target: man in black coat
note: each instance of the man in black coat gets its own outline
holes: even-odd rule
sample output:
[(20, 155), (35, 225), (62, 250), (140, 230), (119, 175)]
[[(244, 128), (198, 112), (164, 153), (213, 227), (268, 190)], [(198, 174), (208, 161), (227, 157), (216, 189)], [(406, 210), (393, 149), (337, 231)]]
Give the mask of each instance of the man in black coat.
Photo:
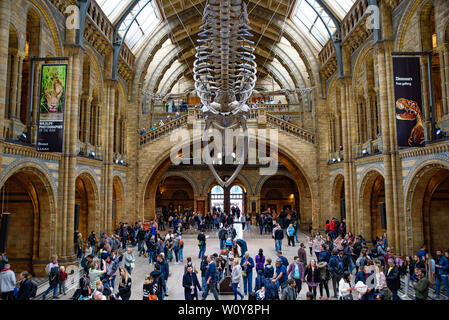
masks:
[(32, 281), (29, 277), (29, 273), (27, 271), (23, 271), (20, 275), (20, 285), (17, 296), (17, 300), (30, 300), (32, 293), (33, 289), (33, 285)]
[(183, 279), (183, 284), (185, 296), (185, 300), (198, 300), (198, 290), (200, 294), (202, 294), (201, 287), (197, 278), (196, 273), (193, 272), (193, 268), (189, 265), (187, 268), (187, 272), (184, 274)]
[(392, 292), (393, 298), (393, 300), (401, 300), (398, 295), (398, 291), (400, 288), (400, 275), (398, 267), (395, 265), (394, 261), (391, 257), (389, 260), (388, 258), (388, 267), (385, 269), (387, 270), (386, 275), (386, 280), (388, 289)]

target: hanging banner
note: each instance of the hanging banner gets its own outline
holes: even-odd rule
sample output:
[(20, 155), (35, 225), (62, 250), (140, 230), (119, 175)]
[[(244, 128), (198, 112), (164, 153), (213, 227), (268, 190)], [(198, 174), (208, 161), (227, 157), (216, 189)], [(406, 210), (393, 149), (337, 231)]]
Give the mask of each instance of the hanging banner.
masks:
[(396, 106), (395, 104), (396, 115), (397, 137), (399, 147), (424, 147), (424, 118), (422, 110), (422, 94), (420, 68), (420, 57), (393, 57), (394, 85)]
[(41, 89), (39, 105), (38, 126), (36, 149), (39, 152), (62, 152), (63, 142), (64, 118), (66, 91), (67, 65), (63, 64), (56, 65), (43, 65), (41, 75)]

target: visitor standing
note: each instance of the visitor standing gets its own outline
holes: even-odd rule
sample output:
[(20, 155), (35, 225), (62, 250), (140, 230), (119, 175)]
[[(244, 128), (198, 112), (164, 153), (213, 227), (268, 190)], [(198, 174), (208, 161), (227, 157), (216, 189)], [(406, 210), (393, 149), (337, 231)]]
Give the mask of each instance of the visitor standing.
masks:
[(6, 263), (3, 268), (0, 272), (0, 288), (1, 296), (2, 300), (6, 300), (11, 301), (15, 300), (14, 291), (16, 283), (16, 279), (15, 274), (10, 268), (10, 264)]
[(203, 230), (198, 235), (197, 237), (199, 250), (198, 258), (200, 259), (205, 255), (206, 247), (206, 237)]
[(57, 255), (53, 255), (51, 261), (46, 267), (46, 271), (48, 275), (49, 282), (49, 286), (42, 296), (42, 298), (44, 301), (46, 296), (52, 289), (53, 291), (53, 299), (58, 299), (57, 294), (58, 287), (59, 281), (59, 269), (58, 260), (57, 262), (58, 257)]
[(131, 277), (126, 268), (119, 267), (120, 277), (120, 279), (119, 286), (117, 295), (123, 300), (129, 300), (131, 296), (131, 290), (132, 282)]
[(211, 256), (207, 256), (207, 260), (208, 266), (206, 270), (205, 276), (206, 280), (206, 290), (207, 291), (203, 292), (202, 300), (206, 300), (207, 296), (209, 295), (209, 291), (213, 291), (212, 292), (214, 296), (215, 300), (219, 300), (219, 298), (216, 286), (216, 264), (214, 260), (213, 260)]
[(241, 260), (240, 264), (242, 268), (242, 272), (244, 288), (244, 294), (247, 295), (252, 292), (252, 281), (253, 275), (252, 271), (254, 267), (254, 262), (253, 258), (250, 257), (248, 252), (247, 251)]
[(202, 291), (201, 286), (199, 282), (193, 267), (192, 265), (187, 265), (186, 271), (183, 277), (182, 284), (184, 288), (184, 292), (185, 300), (198, 300), (198, 290), (201, 295)]
[(293, 261), (289, 266), (287, 270), (289, 277), (294, 280), (296, 284), (295, 286), (296, 294), (299, 295), (302, 288), (302, 281), (304, 281), (304, 264), (303, 264), (298, 256), (295, 256)]
[(239, 292), (238, 288), (243, 279), (242, 272), (242, 268), (239, 263), (239, 259), (234, 259), (233, 262), (232, 271), (231, 275), (232, 281), (231, 285), (234, 293), (234, 300), (238, 300), (237, 296), (240, 296), (242, 301), (244, 299), (244, 295), (243, 294)]

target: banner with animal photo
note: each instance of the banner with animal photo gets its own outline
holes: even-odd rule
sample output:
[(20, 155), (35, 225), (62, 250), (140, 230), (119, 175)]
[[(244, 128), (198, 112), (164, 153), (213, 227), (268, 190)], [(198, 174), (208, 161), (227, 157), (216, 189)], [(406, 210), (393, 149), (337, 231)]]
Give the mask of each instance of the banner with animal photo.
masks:
[(63, 143), (64, 117), (66, 94), (67, 64), (51, 65), (43, 65), (41, 76), (41, 89), (39, 105), (38, 126), (36, 148), (38, 152), (62, 152)]
[(422, 110), (422, 93), (420, 67), (420, 57), (404, 57), (393, 57), (394, 84), (395, 94), (395, 107), (398, 145), (400, 148), (417, 147), (422, 147), (425, 145), (424, 140), (424, 118)]

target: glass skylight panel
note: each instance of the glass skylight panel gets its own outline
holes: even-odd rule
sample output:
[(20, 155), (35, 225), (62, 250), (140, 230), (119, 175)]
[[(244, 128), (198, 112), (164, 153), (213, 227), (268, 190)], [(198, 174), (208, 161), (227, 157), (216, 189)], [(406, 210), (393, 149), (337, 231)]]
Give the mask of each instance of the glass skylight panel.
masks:
[(117, 21), (130, 6), (134, 3), (136, 4), (125, 17), (118, 31), (119, 36), (123, 37), (127, 29), (130, 28), (126, 36), (125, 42), (132, 51), (136, 52), (138, 48), (143, 42), (154, 30), (159, 23), (160, 22), (154, 2), (154, 0), (97, 0), (97, 2), (112, 23), (117, 23)]
[(114, 23), (115, 21), (128, 6), (132, 0), (97, 0), (98, 5), (100, 6), (102, 10), (108, 17), (111, 23)]
[(326, 0), (325, 2), (339, 15), (340, 19), (343, 19), (352, 7), (354, 4), (356, 0)]
[[(334, 22), (316, 0), (299, 0), (297, 5), (295, 14), (293, 18), (299, 28), (300, 27), (304, 32), (305, 30), (323, 47), (330, 37), (329, 32), (332, 34), (337, 30)], [(354, 0), (344, 0), (339, 8), (341, 11), (348, 6), (351, 7)], [(329, 1), (326, 3), (330, 4)]]

